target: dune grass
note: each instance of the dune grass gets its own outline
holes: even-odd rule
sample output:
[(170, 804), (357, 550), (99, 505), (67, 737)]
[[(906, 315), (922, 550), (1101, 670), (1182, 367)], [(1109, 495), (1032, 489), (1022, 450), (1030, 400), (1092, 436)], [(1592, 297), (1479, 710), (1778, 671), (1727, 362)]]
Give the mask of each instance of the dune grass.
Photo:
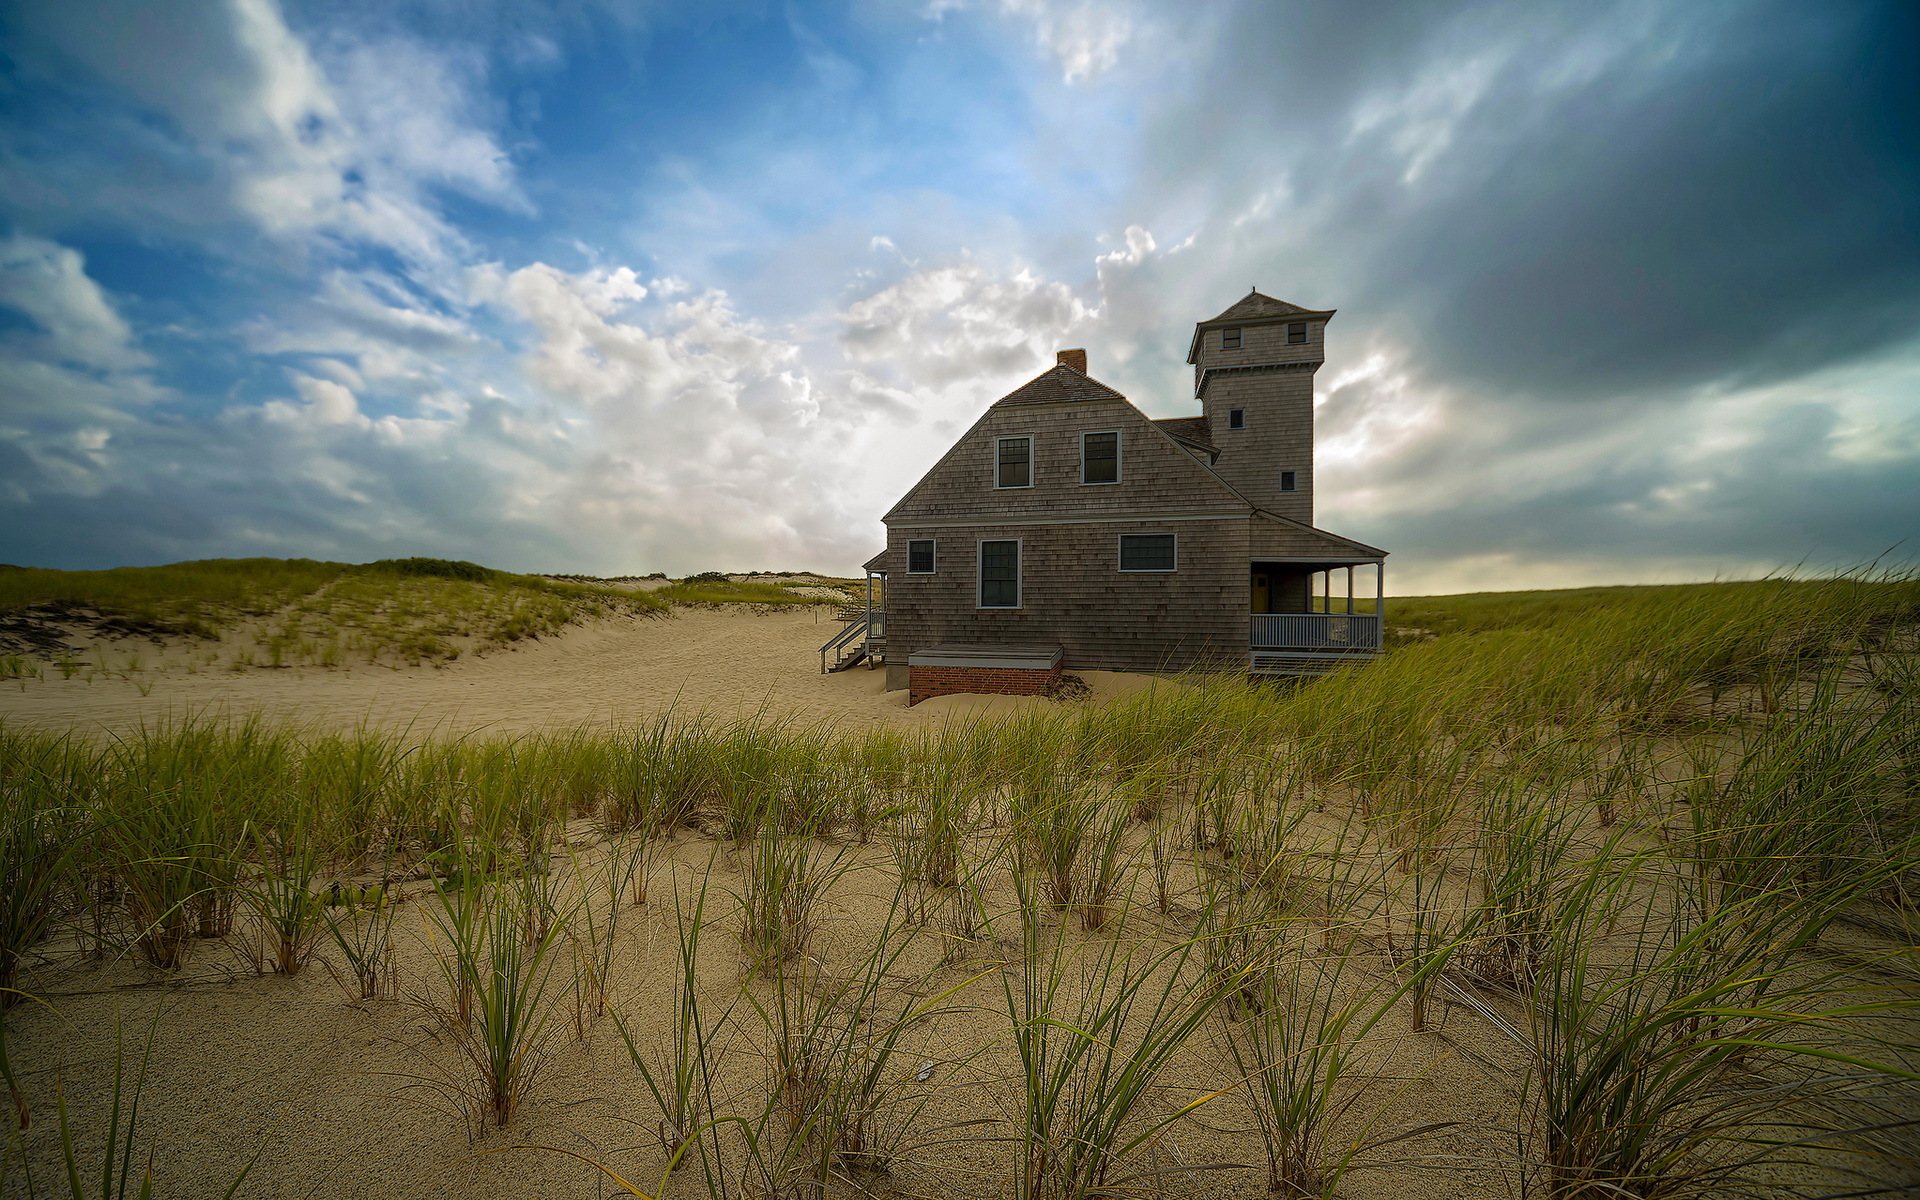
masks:
[[(965, 1143), (1020, 1197), (1172, 1194), (1233, 1173), (1274, 1195), (1326, 1195), (1407, 1155), (1433, 1170), (1476, 1169), (1549, 1200), (1862, 1193), (1920, 1182), (1910, 1135), (1920, 1049), (1903, 1031), (1920, 1001), (1909, 933), (1920, 920), (1920, 580), (1893, 577), (1609, 590), (1591, 599), (1463, 598), (1442, 634), (1409, 641), (1372, 665), (1309, 682), (1196, 677), (1125, 700), (860, 736), (794, 721), (669, 716), (637, 729), (426, 741), (185, 720), (110, 745), (0, 728), (5, 964), (29, 991), (37, 958), (94, 951), (178, 973), (224, 938), (261, 938), (257, 970), (288, 973), (337, 951), (350, 998), (406, 995), (457, 1050), (432, 1076), (477, 1129), (508, 1125), (554, 1081), (543, 1069), (569, 996), (581, 1034), (610, 1011), (648, 1095), (645, 1172), (684, 1194), (825, 1197)], [(1367, 1065), (1397, 1040), (1461, 1035), (1511, 1046), (1505, 1118), (1446, 1143), (1453, 1120), (1386, 1122), (1399, 1091)], [(639, 903), (677, 916), (676, 1007), (651, 1025), (621, 1004), (622, 924)], [(908, 1029), (965, 1015), (976, 1052), (950, 1064), (1001, 1116), (936, 1122), (939, 1094), (900, 1052)], [(694, 836), (740, 874), (740, 891), (643, 882), (663, 842)], [(830, 971), (815, 950), (815, 929), (851, 889), (893, 896), (885, 917)], [(423, 908), (438, 975), (406, 990), (384, 975), (395, 906)], [(1188, 1120), (1248, 1131), (1239, 1160), (1170, 1160), (1164, 1153)], [(701, 993), (695, 961), (735, 945), (740, 970), (724, 998)], [(893, 994), (923, 940), (943, 983)], [(765, 1062), (759, 1085), (740, 1085), (739, 1055)], [(426, 881), (407, 901), (387, 880)]]
[[(300, 666), (407, 665), (438, 664), (557, 633), (574, 624), (611, 615), (662, 615), (674, 608), (731, 605), (793, 607), (837, 602), (773, 583), (699, 579), (642, 592), (603, 582), (513, 574), (462, 561), (410, 558), (355, 565), (298, 559), (205, 560), (160, 566), (82, 572), (17, 567), (0, 571), (0, 614), (105, 637), (199, 641), (206, 649), (185, 651), (189, 666), (239, 670)], [(46, 657), (63, 678), (107, 669), (131, 675), (157, 655), (128, 652), (115, 662), (96, 654), (93, 662), (43, 647), (0, 657), (0, 678), (24, 681), (47, 676)]]

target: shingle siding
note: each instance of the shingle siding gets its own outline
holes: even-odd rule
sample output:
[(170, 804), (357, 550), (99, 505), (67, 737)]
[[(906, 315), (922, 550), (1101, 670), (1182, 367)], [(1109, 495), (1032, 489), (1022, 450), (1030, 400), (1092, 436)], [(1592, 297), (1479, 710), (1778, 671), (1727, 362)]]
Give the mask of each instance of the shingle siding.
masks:
[[(890, 574), (888, 605), (888, 659), (899, 660), (916, 649), (946, 643), (1060, 644), (1069, 668), (1116, 670), (1178, 670), (1245, 657), (1248, 633), (1249, 560), (1247, 556), (1248, 518), (1217, 520), (1127, 520), (1078, 524), (1017, 523), (939, 527), (911, 532), (912, 540), (931, 535), (940, 543), (940, 569), (933, 575)], [(1021, 606), (1015, 609), (978, 608), (978, 542), (1008, 538), (1022, 540)], [(1120, 572), (1118, 539), (1122, 533), (1173, 533), (1177, 540), (1178, 569), (1171, 572)], [(899, 530), (890, 535), (888, 563), (904, 563), (909, 533)]]
[[(1313, 373), (1307, 369), (1281, 372), (1214, 375), (1209, 380), (1203, 402), (1220, 454), (1213, 468), (1219, 476), (1259, 506), (1309, 525), (1314, 517)], [(1227, 414), (1234, 408), (1245, 410), (1245, 428), (1230, 429)], [(1281, 491), (1281, 471), (1295, 471), (1295, 491)]]

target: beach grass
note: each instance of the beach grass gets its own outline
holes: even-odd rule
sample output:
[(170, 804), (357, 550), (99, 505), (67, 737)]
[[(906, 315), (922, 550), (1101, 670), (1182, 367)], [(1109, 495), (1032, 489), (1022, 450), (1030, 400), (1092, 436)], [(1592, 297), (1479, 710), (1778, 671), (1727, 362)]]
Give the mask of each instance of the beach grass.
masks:
[[(1389, 619), (1421, 622), (1377, 662), (1307, 682), (1194, 675), (1103, 706), (1065, 704), (870, 735), (791, 718), (670, 714), (635, 728), (417, 739), (195, 718), (110, 741), (0, 728), (5, 964), (18, 997), (89, 956), (179, 978), (233, 940), (253, 938), (263, 975), (331, 962), (353, 1002), (415, 1004), (450, 1051), (422, 1070), (481, 1135), (567, 1085), (548, 1070), (567, 997), (581, 1039), (609, 1012), (649, 1101), (639, 1150), (632, 1194), (822, 1197), (966, 1167), (966, 1185), (1035, 1199), (1198, 1193), (1224, 1179), (1278, 1196), (1341, 1194), (1401, 1161), (1551, 1200), (1888, 1192), (1920, 1181), (1920, 1163), (1901, 1158), (1920, 1096), (1920, 970), (1911, 949), (1920, 892), (1920, 579), (1897, 575), (1397, 601)], [(1477, 1049), (1499, 1116), (1406, 1117), (1410, 1086), (1376, 1066), (1410, 1042)], [(621, 983), (643, 952), (628, 931), (654, 914), (673, 1002), (647, 1014), (623, 1004)], [(904, 1045), (943, 1030), (966, 1047), (940, 1064), (973, 1099), (953, 1105)], [(392, 966), (403, 925), (434, 971), (399, 987)], [(25, 1160), (42, 1144), (17, 1131), (8, 1154)]]

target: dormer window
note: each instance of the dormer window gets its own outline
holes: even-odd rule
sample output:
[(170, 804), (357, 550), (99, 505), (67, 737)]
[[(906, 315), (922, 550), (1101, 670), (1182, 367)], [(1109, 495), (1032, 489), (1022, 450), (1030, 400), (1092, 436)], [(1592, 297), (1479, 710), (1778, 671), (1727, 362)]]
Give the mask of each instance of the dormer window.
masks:
[(1308, 325), (1304, 322), (1295, 322), (1287, 325), (1287, 344), (1304, 344), (1308, 340), (1307, 335)]
[(1238, 430), (1245, 428), (1245, 414), (1243, 409), (1229, 409), (1227, 425), (1229, 429)]
[(1240, 349), (1242, 344), (1241, 335), (1242, 331), (1238, 328), (1221, 330), (1221, 349), (1226, 350)]

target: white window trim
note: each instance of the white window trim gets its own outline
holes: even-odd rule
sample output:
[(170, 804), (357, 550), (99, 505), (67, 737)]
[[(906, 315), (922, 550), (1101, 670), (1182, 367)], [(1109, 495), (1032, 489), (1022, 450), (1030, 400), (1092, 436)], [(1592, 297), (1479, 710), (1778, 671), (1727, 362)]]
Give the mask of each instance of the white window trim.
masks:
[[(1032, 433), (997, 436), (994, 440), (994, 450), (991, 467), (993, 482), (993, 490), (1018, 490), (1034, 487), (1037, 481), (1037, 438)], [(999, 480), (1000, 455), (998, 447), (1003, 441), (1025, 439), (1028, 443), (1029, 483), (1024, 485), (1000, 485)]]
[[(1135, 573), (1166, 574), (1177, 573), (1179, 569), (1179, 546), (1177, 533), (1165, 534), (1142, 533), (1136, 532), (1116, 535), (1116, 570), (1122, 573)], [(1145, 537), (1148, 536), (1161, 536), (1172, 537), (1174, 544), (1174, 565), (1170, 568), (1126, 568), (1119, 564), (1123, 563), (1122, 550), (1122, 540), (1127, 537)]]
[[(983, 538), (976, 541), (976, 579), (975, 588), (976, 610), (1002, 611), (1024, 608), (1024, 538)], [(1011, 605), (986, 605), (982, 602), (984, 598), (984, 546), (987, 541), (1002, 542), (1012, 541), (1016, 547), (1015, 603)]]
[[(937, 539), (922, 539), (917, 538), (908, 540), (906, 557), (907, 567), (904, 573), (910, 575), (931, 575), (937, 573), (938, 558)], [(933, 547), (934, 567), (924, 571), (914, 571), (911, 565), (912, 561), (913, 545), (918, 542), (925, 542)]]
[[(1124, 469), (1123, 438), (1120, 429), (1082, 432), (1080, 436), (1081, 477), (1080, 486), (1106, 486), (1119, 484), (1124, 478)], [(1086, 439), (1091, 435), (1112, 434), (1115, 440), (1115, 479), (1108, 481), (1089, 481), (1086, 477), (1087, 456), (1086, 451)]]

